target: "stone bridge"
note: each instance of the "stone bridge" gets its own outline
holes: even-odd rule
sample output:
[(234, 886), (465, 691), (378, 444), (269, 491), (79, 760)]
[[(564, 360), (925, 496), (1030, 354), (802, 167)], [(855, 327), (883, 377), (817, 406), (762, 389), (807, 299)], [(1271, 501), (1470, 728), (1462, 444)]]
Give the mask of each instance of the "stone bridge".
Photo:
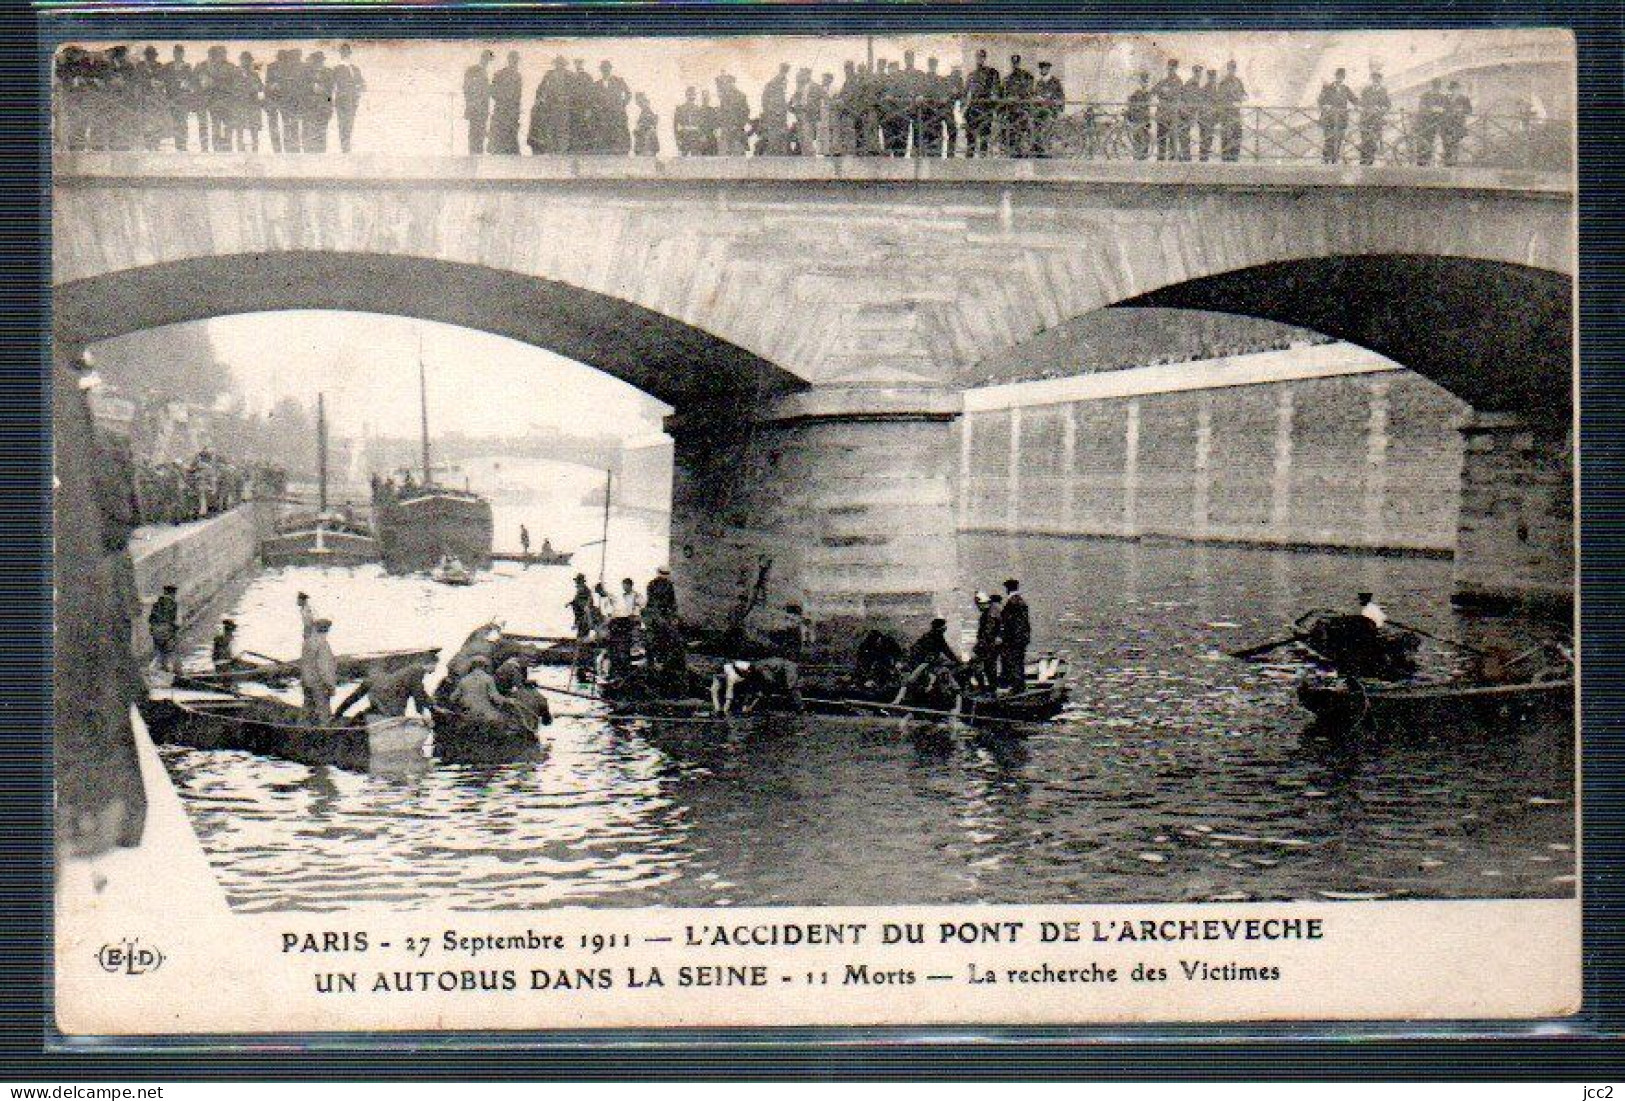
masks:
[[(839, 630), (861, 620), (909, 621), (958, 611), (954, 541), (958, 421), (964, 388), (996, 369), (1023, 340), (1092, 310), (1121, 305), (1184, 306), (1269, 317), (1360, 343), (1434, 379), (1493, 420), (1499, 501), (1512, 467), (1552, 454), (1571, 420), (1574, 197), (1567, 179), (1498, 170), (968, 160), (272, 157), (255, 155), (71, 154), (56, 159), (53, 250), (58, 354), (141, 328), (244, 312), (304, 308), (371, 311), (464, 325), (540, 345), (612, 374), (674, 406), (673, 567), (695, 618), (719, 620), (765, 567), (770, 601), (801, 600), (819, 622)], [(1525, 501), (1500, 537), (1529, 528)], [(1548, 575), (1522, 587), (1568, 586)]]

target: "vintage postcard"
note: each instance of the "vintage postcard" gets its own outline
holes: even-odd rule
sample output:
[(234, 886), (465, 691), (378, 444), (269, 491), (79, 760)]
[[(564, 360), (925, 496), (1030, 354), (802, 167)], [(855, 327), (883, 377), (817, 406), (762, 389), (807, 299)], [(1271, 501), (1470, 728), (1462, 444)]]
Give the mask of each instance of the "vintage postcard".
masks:
[(65, 1036), (720, 1025), (991, 1024), (1554, 1018), (1581, 1008), (1575, 609), (1575, 46), (1567, 31), (1491, 31), (423, 41), (69, 41), (52, 49), (55, 496), (55, 1020)]

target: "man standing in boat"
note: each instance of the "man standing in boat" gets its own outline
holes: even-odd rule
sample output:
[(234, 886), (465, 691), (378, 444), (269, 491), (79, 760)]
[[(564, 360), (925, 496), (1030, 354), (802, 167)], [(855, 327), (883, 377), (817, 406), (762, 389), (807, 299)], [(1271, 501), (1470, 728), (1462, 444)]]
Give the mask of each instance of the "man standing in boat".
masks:
[(973, 683), (982, 688), (992, 690), (998, 686), (999, 634), (1002, 599), (1000, 595), (979, 591), (974, 598), (979, 611), (974, 645), (968, 673)]
[(528, 528), (521, 523), (519, 535), (520, 539), (522, 556), (527, 559), (530, 557), (530, 548), (531, 542)]
[(575, 635), (578, 642), (584, 640), (592, 633), (598, 622), (598, 611), (593, 592), (588, 586), (584, 574), (578, 573), (574, 578), (575, 592), (568, 606), (573, 614)]
[(176, 674), (180, 672), (178, 645), (180, 632), (177, 587), (171, 584), (163, 586), (162, 594), (154, 603), (149, 613), (148, 624), (154, 650), (154, 665), (156, 669)]
[(296, 596), (303, 624), (303, 641), (300, 663), (300, 674), (305, 722), (313, 726), (328, 725), (332, 720), (332, 696), (337, 686), (338, 665), (329, 640), (331, 620), (315, 616), (307, 594), (301, 592)]
[(1029, 608), (1019, 591), (1020, 583), (1015, 579), (1005, 580), (1006, 595), (999, 617), (999, 637), (998, 646), (1001, 682), (1013, 691), (1021, 691), (1025, 686), (1025, 672), (1026, 652), (1031, 640), (1031, 626)]
[(619, 679), (625, 676), (630, 667), (639, 618), (644, 606), (644, 599), (637, 591), (632, 578), (623, 578), (621, 592), (610, 599), (608, 608), (607, 641), (610, 661), (609, 674), (612, 679)]
[(222, 621), (220, 629), (212, 640), (211, 659), (213, 667), (217, 672), (234, 668), (238, 663), (235, 647), (236, 625), (234, 620), (227, 618)]
[(646, 587), (647, 594), (643, 617), (648, 664), (657, 694), (670, 697), (686, 696), (688, 689), (687, 652), (678, 610), (676, 593), (669, 568), (661, 566)]

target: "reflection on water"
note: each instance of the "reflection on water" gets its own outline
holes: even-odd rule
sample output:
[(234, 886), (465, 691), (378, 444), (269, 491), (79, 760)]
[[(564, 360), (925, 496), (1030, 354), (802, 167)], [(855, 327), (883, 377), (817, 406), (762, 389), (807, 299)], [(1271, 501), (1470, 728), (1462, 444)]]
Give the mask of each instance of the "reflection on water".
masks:
[[(164, 756), (234, 905), (246, 910), (337, 909), (367, 905), (488, 909), (542, 906), (1143, 901), (1365, 897), (1551, 897), (1573, 892), (1573, 732), (1554, 728), (1431, 731), (1400, 744), (1350, 749), (1310, 737), (1292, 696), (1293, 669), (1230, 662), (1216, 651), (1278, 636), (1282, 624), (1309, 607), (1348, 603), (1356, 589), (1374, 590), (1395, 618), (1453, 638), (1464, 629), (1449, 608), (1450, 563), (1222, 548), (980, 537), (962, 543), (967, 591), (1019, 576), (1033, 606), (1039, 645), (1073, 652), (1076, 702), (1068, 718), (1019, 741), (908, 723), (764, 717), (730, 723), (610, 721), (566, 700), (546, 761), (481, 767), (437, 765), (413, 777), (372, 776), (217, 752), (164, 749)], [(245, 634), (285, 648), (294, 589), (356, 609), (353, 641), (371, 647), (433, 640), (451, 644), (492, 608), (517, 629), (544, 632), (563, 626), (570, 571), (512, 571), (460, 591), (363, 571), (343, 578), (298, 569), (259, 578), (240, 603)], [(640, 579), (658, 558), (659, 534), (649, 529), (644, 561), (622, 560)]]

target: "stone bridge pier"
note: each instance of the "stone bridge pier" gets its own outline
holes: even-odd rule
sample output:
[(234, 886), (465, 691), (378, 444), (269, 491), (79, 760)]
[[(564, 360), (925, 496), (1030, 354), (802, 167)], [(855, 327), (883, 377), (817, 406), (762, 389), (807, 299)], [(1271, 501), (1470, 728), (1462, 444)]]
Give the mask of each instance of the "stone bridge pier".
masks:
[(748, 607), (756, 630), (787, 622), (786, 604), (800, 604), (816, 626), (815, 649), (831, 653), (849, 649), (867, 627), (890, 629), (903, 638), (916, 634), (934, 614), (958, 627), (956, 523), (959, 393), (935, 388), (828, 388), (781, 398), (751, 412), (734, 406), (688, 409), (667, 420), (675, 445), (671, 543), (673, 571), (687, 618), (711, 626), (728, 626)]

